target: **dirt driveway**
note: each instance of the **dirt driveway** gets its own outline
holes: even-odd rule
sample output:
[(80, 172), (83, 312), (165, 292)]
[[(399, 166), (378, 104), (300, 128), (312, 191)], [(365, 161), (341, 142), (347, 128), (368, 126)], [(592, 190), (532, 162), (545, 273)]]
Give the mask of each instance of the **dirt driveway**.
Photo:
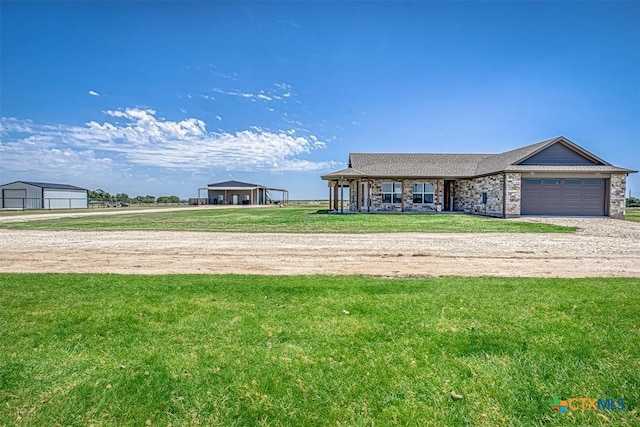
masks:
[(529, 218), (525, 220), (578, 226), (581, 230), (574, 234), (440, 233), (400, 233), (353, 235), (333, 234), (256, 234), (234, 233), (160, 232), (97, 232), (0, 230), (0, 272), (87, 272), (141, 274), (184, 273), (311, 274), (358, 274), (382, 276), (428, 276), (451, 275), (475, 276), (598, 277), (623, 276), (640, 278), (640, 223), (602, 218)]

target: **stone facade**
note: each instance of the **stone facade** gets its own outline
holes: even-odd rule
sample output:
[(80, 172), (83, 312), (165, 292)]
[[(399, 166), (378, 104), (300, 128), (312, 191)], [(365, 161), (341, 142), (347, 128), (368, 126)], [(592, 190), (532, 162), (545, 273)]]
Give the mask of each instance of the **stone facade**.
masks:
[(521, 173), (506, 173), (505, 177), (506, 183), (504, 208), (505, 206), (504, 218), (519, 217), (521, 212)]
[(611, 174), (609, 189), (609, 216), (616, 218), (624, 218), (626, 199), (626, 174)]
[[(455, 181), (454, 190), (454, 210), (485, 215), (503, 217), (503, 200), (504, 176), (500, 174), (482, 177)], [(483, 193), (486, 193), (486, 203), (483, 203)], [(519, 214), (519, 190), (518, 193), (518, 205), (517, 209)], [(518, 179), (518, 188), (520, 184)], [(509, 174), (512, 175), (520, 175), (518, 174)], [(516, 178), (512, 177), (512, 180)]]

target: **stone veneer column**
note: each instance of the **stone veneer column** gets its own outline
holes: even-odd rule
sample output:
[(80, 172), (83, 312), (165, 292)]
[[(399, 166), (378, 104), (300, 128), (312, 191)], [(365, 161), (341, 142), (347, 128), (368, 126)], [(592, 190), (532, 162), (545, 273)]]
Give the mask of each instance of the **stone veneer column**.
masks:
[(626, 198), (625, 199), (626, 191), (626, 182), (627, 174), (611, 174), (611, 177), (609, 187), (609, 216), (615, 218), (624, 218)]
[(519, 217), (521, 213), (521, 173), (505, 173), (505, 207), (504, 218)]

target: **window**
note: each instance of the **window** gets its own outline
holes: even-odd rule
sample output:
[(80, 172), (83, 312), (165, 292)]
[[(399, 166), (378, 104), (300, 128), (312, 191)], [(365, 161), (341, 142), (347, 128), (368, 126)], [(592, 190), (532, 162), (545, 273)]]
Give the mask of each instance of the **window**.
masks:
[(581, 182), (581, 180), (579, 179), (565, 179), (564, 182), (567, 185), (579, 185)]
[(382, 199), (382, 203), (401, 203), (402, 191), (402, 184), (399, 182), (383, 182), (381, 190)]
[(421, 183), (414, 183), (413, 188), (413, 204), (430, 203), (434, 203), (434, 187), (432, 183)]

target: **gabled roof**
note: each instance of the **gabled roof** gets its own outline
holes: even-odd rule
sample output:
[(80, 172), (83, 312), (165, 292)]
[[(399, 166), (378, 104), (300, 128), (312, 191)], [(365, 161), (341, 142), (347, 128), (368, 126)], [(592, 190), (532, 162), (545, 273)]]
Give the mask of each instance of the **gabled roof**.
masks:
[[(52, 189), (69, 190), (78, 190), (87, 191), (87, 189), (71, 185), (66, 184), (48, 183), (39, 182), (23, 181), (16, 181), (9, 184), (22, 183), (42, 188)], [(8, 183), (4, 185), (9, 185)]]
[(228, 181), (220, 182), (218, 183), (208, 184), (209, 189), (210, 188), (250, 188), (263, 187), (263, 186), (255, 184), (248, 183), (234, 180), (230, 180)]
[[(451, 154), (417, 153), (351, 153), (349, 157), (349, 168), (323, 175), (321, 179), (335, 179), (343, 177), (378, 177), (401, 178), (423, 177), (442, 178), (466, 178), (510, 171), (552, 171), (635, 172), (631, 170), (613, 166), (564, 137), (560, 136), (499, 154)], [(589, 160), (593, 165), (522, 165), (521, 163), (555, 144), (561, 144)]]

